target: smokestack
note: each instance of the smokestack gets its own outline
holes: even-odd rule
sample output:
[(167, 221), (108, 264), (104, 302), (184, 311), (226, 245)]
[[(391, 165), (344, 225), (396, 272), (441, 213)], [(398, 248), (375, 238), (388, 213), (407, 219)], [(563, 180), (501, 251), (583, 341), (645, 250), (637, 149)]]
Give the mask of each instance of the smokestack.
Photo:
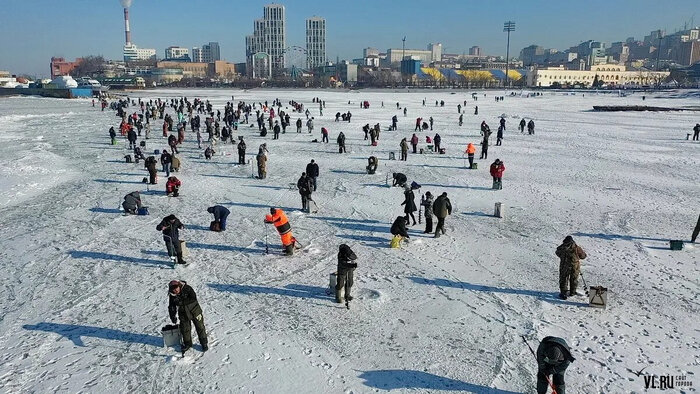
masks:
[(131, 35), (129, 23), (129, 13), (128, 8), (124, 8), (124, 12), (125, 32), (125, 36), (126, 44), (127, 46), (131, 45)]

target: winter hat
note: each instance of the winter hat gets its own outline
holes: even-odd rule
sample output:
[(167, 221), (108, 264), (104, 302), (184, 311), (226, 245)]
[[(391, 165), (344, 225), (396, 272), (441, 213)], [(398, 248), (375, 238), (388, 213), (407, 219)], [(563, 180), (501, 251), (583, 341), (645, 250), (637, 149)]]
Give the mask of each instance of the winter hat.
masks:
[(575, 243), (574, 242), (574, 241), (572, 237), (572, 236), (568, 235), (570, 236), (566, 236), (563, 242), (565, 244)]
[(214, 207), (209, 207), (208, 209), (207, 207), (207, 212), (212, 213), (213, 213), (214, 209)]
[(548, 364), (556, 364), (564, 360), (563, 354), (559, 347), (555, 345), (544, 350), (544, 362)]
[(182, 284), (180, 281), (176, 280), (172, 280), (171, 282), (170, 280), (168, 287), (170, 292), (171, 292), (176, 288), (182, 286)]
[(276, 209), (273, 207), (271, 207), (270, 210), (270, 214), (274, 214), (276, 213)]

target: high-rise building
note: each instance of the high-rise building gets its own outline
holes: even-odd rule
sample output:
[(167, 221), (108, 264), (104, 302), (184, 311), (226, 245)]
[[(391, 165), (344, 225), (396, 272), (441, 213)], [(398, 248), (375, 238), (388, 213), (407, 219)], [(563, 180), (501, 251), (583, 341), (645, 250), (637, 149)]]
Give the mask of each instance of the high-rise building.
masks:
[(165, 60), (170, 60), (189, 61), (190, 59), (189, 53), (189, 49), (187, 48), (175, 46), (171, 46), (165, 49)]
[(325, 64), (326, 60), (326, 22), (324, 18), (314, 16), (306, 20), (306, 36), (307, 62), (307, 68), (311, 69)]
[(192, 61), (202, 63), (212, 63), (216, 61), (221, 60), (220, 55), (220, 48), (218, 42), (209, 42), (208, 44), (204, 44), (201, 48), (199, 47), (194, 47), (192, 50)]
[[(268, 63), (271, 68), (270, 73), (262, 73), (270, 75), (281, 72), (285, 67), (286, 31), (286, 19), (285, 6), (278, 4), (270, 4), (264, 6), (264, 11), (263, 18), (254, 20), (254, 31), (252, 35), (246, 36), (246, 59), (248, 75), (252, 77), (254, 55), (258, 53), (263, 53), (267, 55)], [(261, 55), (257, 58), (263, 58), (266, 56)]]
[(469, 55), (472, 56), (476, 56), (478, 57), (482, 55), (481, 52), (481, 48), (478, 46), (474, 46), (469, 49)]
[(123, 57), (125, 62), (147, 60), (156, 60), (156, 49), (139, 48), (135, 45), (131, 44), (123, 46)]

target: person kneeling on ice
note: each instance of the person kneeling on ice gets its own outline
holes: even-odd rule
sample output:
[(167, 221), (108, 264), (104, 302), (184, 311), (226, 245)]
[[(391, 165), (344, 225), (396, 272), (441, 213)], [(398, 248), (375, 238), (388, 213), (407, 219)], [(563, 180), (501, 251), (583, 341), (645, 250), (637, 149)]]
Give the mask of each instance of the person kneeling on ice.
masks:
[(129, 214), (136, 215), (138, 214), (138, 210), (142, 208), (142, 204), (139, 191), (134, 191), (124, 196), (124, 200), (122, 206), (125, 212)]
[(170, 176), (166, 184), (166, 195), (175, 197), (179, 196), (179, 188), (181, 184), (180, 180), (176, 177), (174, 176)]
[(212, 146), (208, 146), (205, 150), (204, 154), (206, 160), (211, 160), (212, 157), (215, 153), (214, 148), (213, 150)]
[[(214, 215), (214, 221), (210, 225), (210, 229), (214, 231), (226, 231), (226, 224), (227, 218), (231, 212), (225, 207), (220, 205), (216, 205), (208, 208), (207, 209), (208, 212)], [(218, 228), (218, 230), (215, 229)]]
[(408, 234), (406, 229), (407, 219), (403, 216), (398, 216), (393, 223), (390, 229), (391, 234), (394, 236), (391, 242), (391, 247), (396, 248), (400, 247), (400, 242), (404, 239), (408, 240), (410, 238)]
[(291, 231), (291, 227), (285, 214), (282, 210), (271, 207), (270, 210), (270, 214), (266, 215), (265, 219), (265, 223), (272, 224), (275, 226), (281, 238), (281, 240), (284, 250), (285, 255), (293, 255), (296, 241)]
[(378, 163), (378, 159), (374, 156), (370, 156), (368, 159), (368, 165), (366, 168), (368, 174), (375, 174), (377, 169)]
[(502, 189), (502, 178), (505, 168), (504, 164), (500, 159), (496, 159), (490, 166), (490, 173), (493, 179), (493, 183), (492, 188), (498, 190)]
[[(565, 387), (564, 374), (570, 363), (576, 360), (572, 357), (570, 348), (564, 339), (556, 337), (546, 336), (541, 342), (537, 350), (536, 355), (538, 365), (537, 382), (537, 394), (546, 394), (548, 390), (550, 384), (557, 394), (565, 394)], [(551, 374), (552, 380), (548, 381)]]
[(179, 238), (179, 229), (184, 229), (184, 226), (176, 216), (171, 214), (163, 219), (157, 226), (156, 229), (162, 232), (163, 237), (168, 253), (171, 258), (176, 256), (177, 260), (177, 264), (188, 264), (183, 258), (182, 250)]
[(393, 179), (393, 181), (392, 186), (396, 186), (405, 187), (407, 180), (407, 178), (405, 174), (401, 173), (392, 173)]
[[(357, 258), (356, 254), (353, 252), (349, 246), (345, 244), (339, 245), (337, 272), (337, 280), (335, 290), (335, 299), (337, 303), (343, 303), (344, 299), (351, 302), (353, 298), (351, 295), (351, 289), (353, 285), (354, 271), (357, 267), (357, 263), (355, 261)], [(344, 288), (344, 297), (341, 296), (341, 292)]]
[(580, 260), (585, 259), (587, 256), (584, 250), (576, 244), (571, 236), (567, 236), (562, 243), (556, 250), (556, 254), (560, 259), (560, 268), (559, 279), (560, 293), (559, 298), (567, 300), (567, 286), (569, 286), (568, 296), (573, 296), (577, 294), (578, 277), (580, 276)]
[(192, 347), (191, 325), (194, 324), (197, 335), (203, 351), (208, 351), (208, 340), (201, 307), (198, 302), (196, 294), (192, 287), (188, 285), (185, 281), (173, 280), (169, 282), (169, 301), (168, 310), (170, 318), (173, 324), (177, 324), (179, 316), (179, 328), (183, 342), (181, 350), (183, 354)]

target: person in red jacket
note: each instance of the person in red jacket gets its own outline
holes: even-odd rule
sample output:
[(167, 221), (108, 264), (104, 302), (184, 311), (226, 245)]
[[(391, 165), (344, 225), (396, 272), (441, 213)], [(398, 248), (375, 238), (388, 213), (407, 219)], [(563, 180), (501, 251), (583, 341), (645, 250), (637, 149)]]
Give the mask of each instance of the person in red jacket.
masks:
[(490, 173), (493, 178), (493, 184), (492, 189), (502, 189), (502, 176), (505, 169), (504, 163), (500, 159), (496, 159), (490, 166)]
[(422, 118), (418, 117), (416, 120), (416, 124), (414, 130), (415, 131), (420, 131), (421, 129)]
[(177, 177), (173, 176), (170, 176), (166, 184), (166, 192), (168, 196), (178, 197), (179, 193), (179, 187), (181, 186), (181, 182)]
[(419, 140), (415, 133), (414, 133), (411, 139), (411, 144), (413, 149), (413, 153), (416, 154), (417, 152), (417, 147)]

